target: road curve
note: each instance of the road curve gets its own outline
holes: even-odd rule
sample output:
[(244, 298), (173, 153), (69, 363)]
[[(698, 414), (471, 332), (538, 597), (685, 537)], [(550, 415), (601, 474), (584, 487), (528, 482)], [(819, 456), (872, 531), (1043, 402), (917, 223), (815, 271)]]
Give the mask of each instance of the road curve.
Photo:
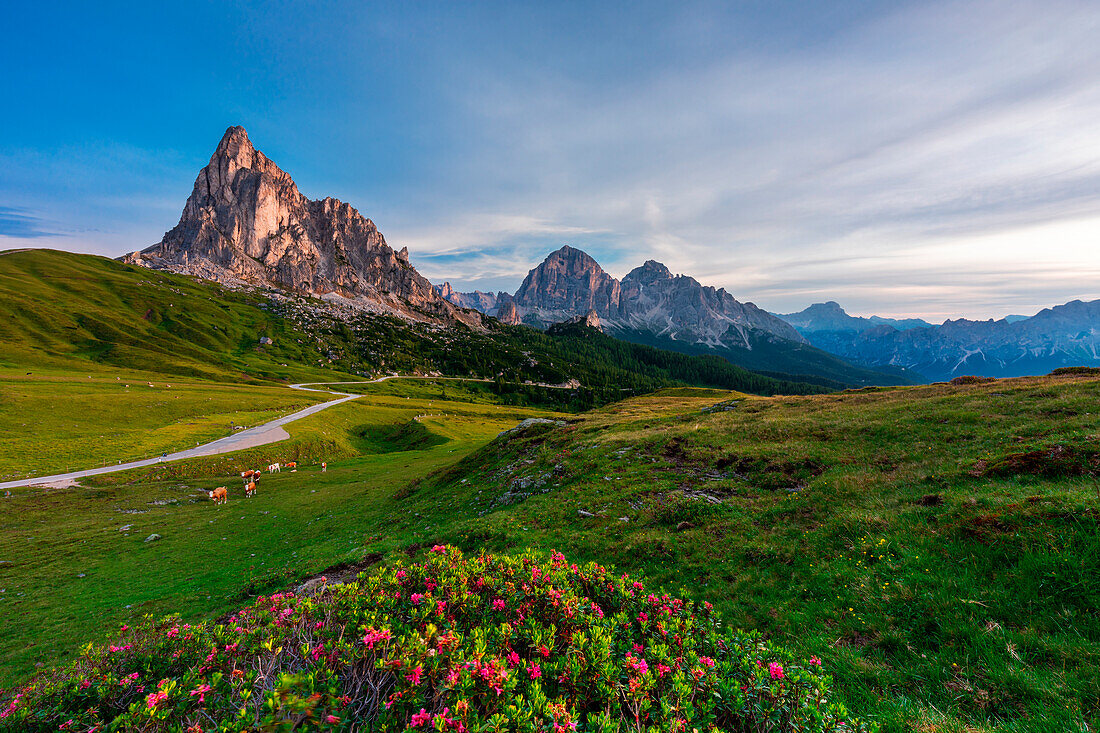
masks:
[[(193, 448), (170, 453), (163, 457), (145, 459), (62, 474), (34, 477), (0, 483), (0, 490), (26, 486), (72, 481), (82, 478), (192, 458), (222, 454), (282, 441), (290, 437), (282, 426), (339, 404), (359, 398), (364, 395), (335, 392), (330, 390), (310, 388), (314, 385), (328, 383), (306, 383), (289, 385), (293, 389), (341, 395), (338, 399), (316, 404), (259, 426), (254, 427)], [(393, 377), (384, 377), (379, 379), (362, 382), (367, 383), (383, 381)]]
[[(196, 447), (171, 453), (164, 456), (55, 475), (33, 477), (0, 483), (0, 490), (29, 486), (69, 482), (87, 477), (145, 467), (181, 460), (227, 453), (282, 441), (290, 437), (283, 426), (339, 404), (359, 398), (365, 395), (338, 392), (328, 389), (317, 389), (329, 385), (378, 383), (391, 379), (425, 379), (490, 382), (494, 380), (473, 378), (390, 375), (371, 380), (303, 383), (288, 385), (292, 389), (340, 395), (337, 399), (314, 405), (264, 424), (222, 438)], [(534, 386), (553, 388), (567, 388), (560, 385), (539, 384)]]

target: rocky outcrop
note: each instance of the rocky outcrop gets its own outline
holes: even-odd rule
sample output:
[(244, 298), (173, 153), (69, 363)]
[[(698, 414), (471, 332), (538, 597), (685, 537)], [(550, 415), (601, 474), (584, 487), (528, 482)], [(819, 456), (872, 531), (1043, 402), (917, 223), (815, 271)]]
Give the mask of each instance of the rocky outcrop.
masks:
[(508, 297), (502, 300), (493, 314), (500, 322), (510, 325), (520, 325), (522, 321), (519, 311), (514, 301), (509, 295)]
[[(594, 329), (603, 333), (600, 317), (594, 309), (583, 315), (574, 316), (560, 324), (555, 324), (555, 326), (562, 326), (566, 327), (573, 326), (577, 326)], [(552, 333), (554, 326), (551, 326)]]
[(475, 326), (480, 320), (462, 312), (438, 294), (429, 282), (409, 264), (407, 248), (395, 253), (373, 223), (348, 204), (333, 198), (310, 200), (301, 194), (291, 177), (252, 145), (243, 127), (229, 127), (207, 165), (199, 173), (178, 224), (158, 244), (124, 258), (125, 262), (225, 281), (263, 285), (317, 296), (342, 298), (368, 309), (420, 320), (462, 321)]
[(437, 288), (439, 295), (453, 304), (463, 308), (473, 309), (485, 313), (489, 313), (497, 307), (498, 296), (493, 294), (480, 291), (475, 291), (468, 293), (462, 293), (454, 290), (449, 282), (445, 282)]

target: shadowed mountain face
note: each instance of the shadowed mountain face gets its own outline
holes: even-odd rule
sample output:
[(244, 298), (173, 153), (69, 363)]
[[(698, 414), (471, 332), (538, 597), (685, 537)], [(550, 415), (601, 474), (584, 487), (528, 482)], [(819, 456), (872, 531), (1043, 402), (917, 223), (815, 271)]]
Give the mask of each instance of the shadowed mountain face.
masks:
[(374, 224), (350, 205), (333, 198), (312, 201), (301, 194), (290, 176), (254, 147), (242, 127), (229, 127), (206, 166), (200, 171), (178, 224), (156, 245), (123, 258), (128, 263), (189, 274), (225, 282), (245, 282), (321, 296), (339, 296), (367, 310), (396, 314), (419, 320), (461, 321), (476, 325), (478, 318), (460, 311), (442, 297), (409, 263), (406, 249), (395, 253)]
[(967, 374), (1002, 377), (1044, 374), (1056, 368), (1070, 366), (1100, 366), (1100, 300), (1085, 302), (1079, 300), (1046, 309), (1029, 318), (1011, 317), (995, 321), (949, 320), (938, 326), (902, 326), (922, 322), (917, 319), (875, 323), (870, 319), (849, 317), (836, 303), (817, 304), (799, 313), (782, 316), (794, 325), (817, 347), (858, 364), (872, 368), (891, 366), (907, 368), (931, 380), (944, 380)]

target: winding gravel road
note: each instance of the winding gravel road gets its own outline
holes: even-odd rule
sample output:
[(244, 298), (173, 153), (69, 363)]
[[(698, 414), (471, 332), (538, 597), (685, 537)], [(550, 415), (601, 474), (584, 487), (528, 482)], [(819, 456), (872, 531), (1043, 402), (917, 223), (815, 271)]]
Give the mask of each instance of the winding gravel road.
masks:
[(372, 383), (384, 381), (394, 377), (384, 377), (360, 382), (322, 383), (310, 383), (287, 385), (293, 389), (341, 395), (338, 399), (316, 404), (259, 426), (251, 428), (196, 447), (167, 454), (167, 456), (141, 460), (55, 475), (35, 477), (0, 483), (0, 490), (26, 486), (70, 483), (80, 478), (150, 466), (173, 461), (222, 454), (282, 441), (290, 437), (283, 426), (326, 409), (363, 396), (313, 388), (317, 385), (331, 384)]
[[(371, 380), (307, 383), (288, 385), (292, 389), (340, 395), (337, 399), (314, 405), (264, 424), (222, 438), (196, 447), (171, 453), (164, 456), (55, 475), (33, 477), (0, 483), (0, 490), (27, 486), (56, 484), (67, 485), (81, 478), (155, 465), (168, 462), (227, 453), (282, 441), (290, 437), (283, 426), (329, 408), (365, 396), (316, 388), (347, 384), (373, 384), (392, 379), (422, 379), (489, 382), (494, 380), (472, 378), (390, 375)], [(538, 383), (534, 385), (548, 388), (565, 389), (570, 387)]]

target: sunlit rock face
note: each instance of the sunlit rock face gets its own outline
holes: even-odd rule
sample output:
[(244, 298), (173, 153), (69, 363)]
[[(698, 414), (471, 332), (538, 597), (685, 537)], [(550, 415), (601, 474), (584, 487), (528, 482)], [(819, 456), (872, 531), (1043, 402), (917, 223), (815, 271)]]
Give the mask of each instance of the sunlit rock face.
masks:
[(495, 298), (482, 293), (458, 293), (447, 287), (447, 296), (450, 300), (511, 322), (522, 322), (542, 327), (595, 313), (603, 329), (612, 334), (629, 330), (690, 343), (751, 349), (755, 339), (781, 339), (803, 344), (806, 340), (789, 324), (750, 303), (741, 303), (724, 290), (702, 285), (692, 277), (672, 274), (665, 265), (651, 260), (634, 269), (620, 281), (610, 275), (587, 253), (565, 245), (551, 254), (529, 273), (514, 295), (498, 294)]
[(242, 126), (228, 128), (206, 167), (200, 171), (178, 224), (156, 245), (123, 258), (126, 262), (221, 280), (263, 285), (315, 295), (336, 295), (369, 309), (417, 318), (479, 322), (475, 315), (464, 313), (442, 298), (408, 261), (407, 248), (395, 253), (373, 222), (350, 205), (331, 197), (312, 201), (301, 194), (291, 177), (253, 146)]

